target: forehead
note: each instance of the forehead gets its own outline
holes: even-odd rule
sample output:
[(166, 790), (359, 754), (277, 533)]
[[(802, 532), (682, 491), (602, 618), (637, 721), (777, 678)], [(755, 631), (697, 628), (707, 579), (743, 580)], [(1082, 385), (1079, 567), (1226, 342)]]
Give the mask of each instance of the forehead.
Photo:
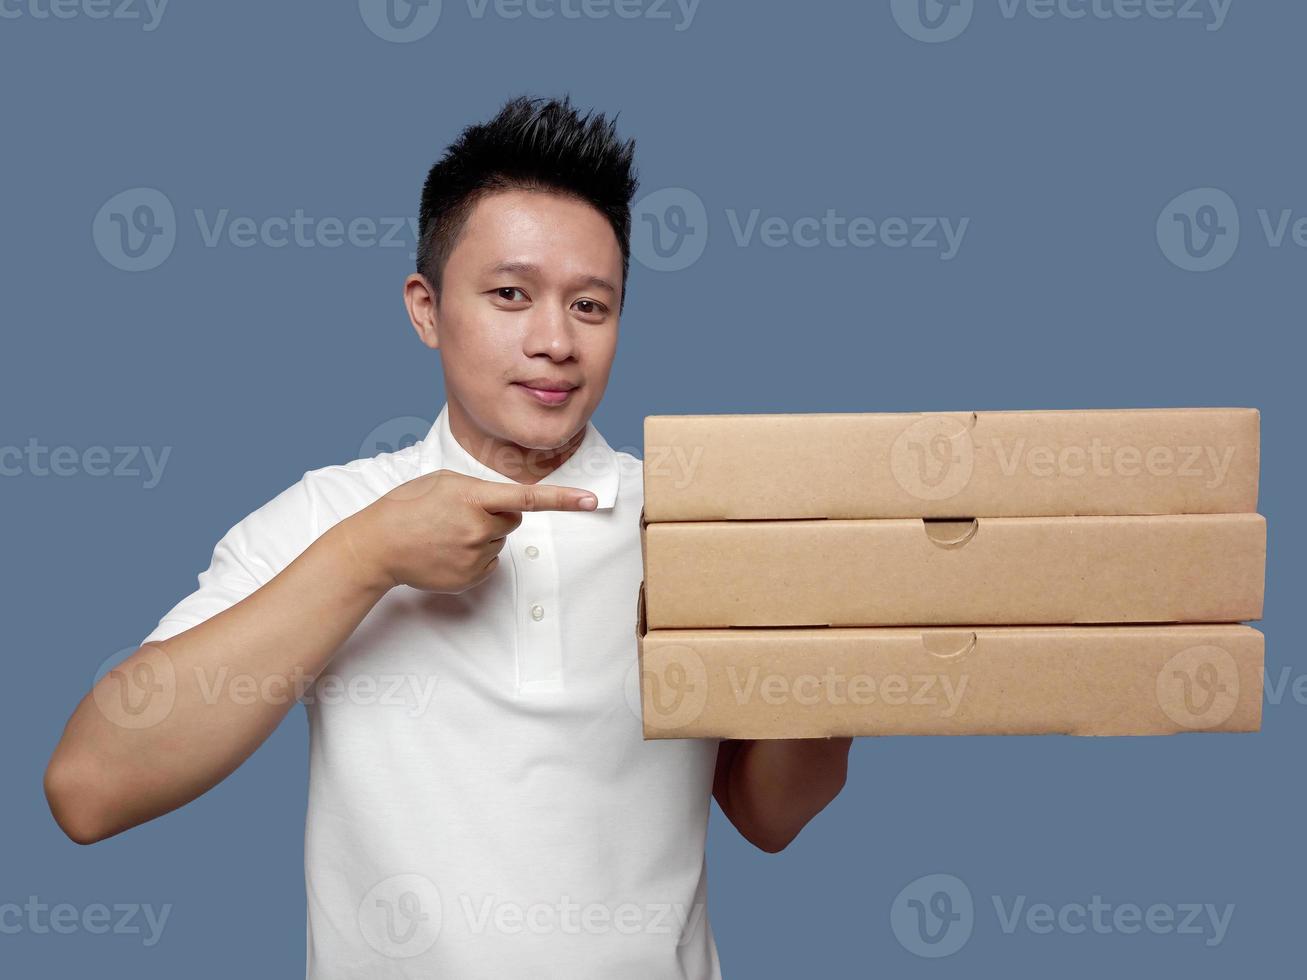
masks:
[(612, 275), (620, 276), (621, 253), (615, 232), (604, 215), (586, 201), (565, 194), (515, 189), (495, 192), (484, 197), (476, 204), (449, 259), (449, 265), (461, 264), (472, 273), (507, 261), (536, 264), (547, 273)]

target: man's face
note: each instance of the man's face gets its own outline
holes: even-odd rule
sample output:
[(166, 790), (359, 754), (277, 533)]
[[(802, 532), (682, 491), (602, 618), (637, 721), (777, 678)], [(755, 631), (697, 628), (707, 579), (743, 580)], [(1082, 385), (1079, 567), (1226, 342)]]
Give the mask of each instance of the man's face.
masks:
[(617, 342), (623, 257), (615, 233), (604, 216), (589, 204), (560, 194), (514, 190), (490, 194), (476, 205), (444, 268), (440, 305), (427, 311), (435, 330), (422, 331), (423, 309), (409, 305), (423, 341), (440, 349), (454, 432), (477, 442), (491, 440), (537, 450), (553, 450), (565, 445), (589, 421), (605, 390)]

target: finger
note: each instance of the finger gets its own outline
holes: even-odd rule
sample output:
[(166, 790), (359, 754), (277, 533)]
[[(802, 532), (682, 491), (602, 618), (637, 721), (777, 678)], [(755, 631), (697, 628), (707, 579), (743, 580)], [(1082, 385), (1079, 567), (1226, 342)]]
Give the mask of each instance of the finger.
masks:
[(480, 481), (481, 485), (472, 490), (470, 498), (489, 513), (540, 511), (579, 511), (596, 509), (597, 501), (593, 494), (583, 489), (545, 484), (527, 485)]

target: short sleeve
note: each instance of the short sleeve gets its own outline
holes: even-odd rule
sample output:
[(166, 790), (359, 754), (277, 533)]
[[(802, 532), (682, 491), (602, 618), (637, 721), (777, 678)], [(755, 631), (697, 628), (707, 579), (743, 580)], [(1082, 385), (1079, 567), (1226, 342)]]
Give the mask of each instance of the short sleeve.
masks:
[(199, 574), (197, 588), (178, 602), (143, 640), (143, 644), (167, 639), (203, 622), (247, 597), (274, 577), (308, 547), (318, 537), (316, 511), (306, 476), (303, 480), (290, 487), (236, 524), (215, 545), (209, 567)]

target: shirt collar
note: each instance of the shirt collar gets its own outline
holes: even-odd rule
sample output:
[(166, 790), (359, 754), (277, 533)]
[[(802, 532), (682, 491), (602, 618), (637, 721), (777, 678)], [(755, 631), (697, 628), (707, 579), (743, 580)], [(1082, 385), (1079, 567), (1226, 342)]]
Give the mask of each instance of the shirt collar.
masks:
[[(538, 484), (574, 487), (587, 490), (596, 495), (597, 511), (614, 507), (620, 480), (620, 469), (614, 452), (592, 422), (587, 421), (583, 438), (576, 450), (558, 467), (540, 480)], [(492, 482), (513, 483), (518, 482), (490, 468), (468, 453), (452, 434), (448, 417), (447, 401), (421, 445), (421, 473), (425, 474), (443, 468)]]

